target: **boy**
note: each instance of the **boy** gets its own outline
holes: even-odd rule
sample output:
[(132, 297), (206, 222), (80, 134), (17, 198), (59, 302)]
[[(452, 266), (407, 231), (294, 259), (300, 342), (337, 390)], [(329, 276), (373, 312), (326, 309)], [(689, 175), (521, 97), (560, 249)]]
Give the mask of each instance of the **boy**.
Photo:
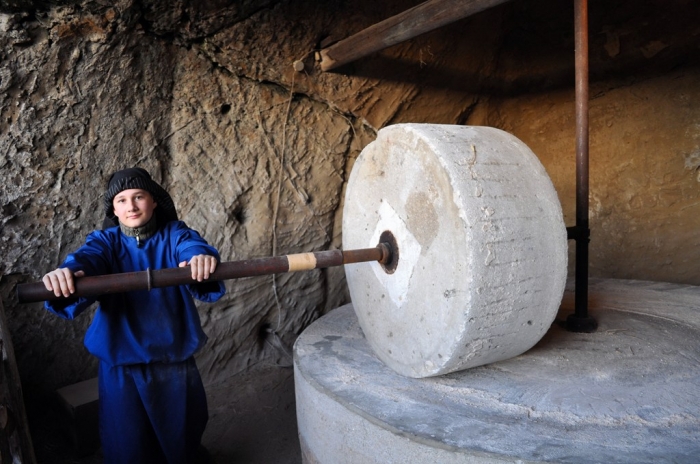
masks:
[[(143, 169), (132, 168), (116, 172), (110, 178), (104, 198), (106, 213), (103, 230), (90, 233), (84, 245), (66, 258), (62, 266), (42, 277), (46, 288), (57, 295), (70, 296), (75, 290), (73, 276), (110, 274), (191, 265), (193, 284), (108, 295), (98, 297), (100, 305), (86, 334), (84, 343), (88, 351), (99, 358), (100, 434), (105, 463), (200, 463), (200, 441), (208, 419), (207, 403), (203, 386), (193, 355), (206, 341), (192, 296), (207, 302), (217, 301), (225, 292), (221, 282), (204, 282), (216, 268), (219, 253), (194, 231), (179, 221), (171, 196)], [(73, 319), (93, 303), (95, 299), (81, 298), (46, 302), (47, 309), (64, 318)]]

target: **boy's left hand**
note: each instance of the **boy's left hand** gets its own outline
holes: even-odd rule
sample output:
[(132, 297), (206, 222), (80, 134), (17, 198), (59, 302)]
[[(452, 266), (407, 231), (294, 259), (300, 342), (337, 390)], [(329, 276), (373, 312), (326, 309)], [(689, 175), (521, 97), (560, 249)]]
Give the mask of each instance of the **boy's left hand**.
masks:
[(217, 264), (217, 260), (214, 256), (206, 255), (198, 255), (191, 258), (190, 262), (185, 261), (179, 262), (179, 267), (184, 267), (189, 264), (191, 267), (192, 279), (201, 282), (209, 278), (210, 274), (215, 271)]

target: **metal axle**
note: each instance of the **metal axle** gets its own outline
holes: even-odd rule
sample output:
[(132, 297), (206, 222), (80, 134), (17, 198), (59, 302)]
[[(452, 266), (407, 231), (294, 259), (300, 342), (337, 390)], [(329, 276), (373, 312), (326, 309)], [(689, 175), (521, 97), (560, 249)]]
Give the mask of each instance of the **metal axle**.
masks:
[[(389, 272), (393, 272), (399, 255), (394, 241), (383, 241), (384, 234), (380, 243), (374, 248), (343, 251), (337, 250), (314, 252), (219, 263), (216, 269), (205, 282), (219, 281), (238, 278), (317, 269), (355, 263), (377, 261)], [(56, 296), (53, 292), (46, 289), (43, 282), (39, 282), (17, 285), (17, 294), (19, 303), (25, 303), (86, 297), (140, 290), (150, 290), (154, 288), (198, 283), (192, 279), (190, 267), (183, 267), (96, 276), (75, 277), (75, 291), (70, 297)]]

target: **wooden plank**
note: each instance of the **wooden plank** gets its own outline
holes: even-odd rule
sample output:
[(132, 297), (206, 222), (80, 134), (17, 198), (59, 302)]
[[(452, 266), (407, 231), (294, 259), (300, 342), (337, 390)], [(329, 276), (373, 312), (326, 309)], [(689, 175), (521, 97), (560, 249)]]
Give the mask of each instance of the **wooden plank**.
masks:
[(0, 454), (0, 462), (18, 462), (24, 464), (35, 464), (36, 460), (30, 435), (18, 369), (16, 364), (13, 347), (2, 302), (0, 299), (0, 351), (2, 362), (0, 366)]
[(374, 25), (354, 35), (321, 50), (321, 71), (328, 71), (388, 47), (410, 39), (422, 34), (503, 3), (510, 0), (430, 0)]

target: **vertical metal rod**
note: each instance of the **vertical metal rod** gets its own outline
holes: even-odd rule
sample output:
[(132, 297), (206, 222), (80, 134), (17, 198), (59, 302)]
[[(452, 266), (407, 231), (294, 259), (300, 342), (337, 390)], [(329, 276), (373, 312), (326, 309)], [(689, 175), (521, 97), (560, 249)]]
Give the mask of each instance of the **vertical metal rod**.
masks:
[(576, 303), (575, 312), (578, 317), (587, 317), (588, 257), (589, 215), (589, 121), (588, 106), (589, 94), (588, 81), (589, 73), (588, 50), (588, 29), (587, 0), (575, 0), (575, 56), (576, 128), (576, 222), (578, 240), (576, 242)]
[(589, 65), (588, 40), (588, 0), (574, 0), (575, 16), (575, 94), (576, 116), (576, 225), (575, 229), (576, 249), (575, 288), (575, 313), (568, 318), (567, 323), (569, 330), (579, 332), (593, 332), (597, 327), (597, 322), (588, 316), (588, 295), (589, 241), (590, 232), (589, 225)]

